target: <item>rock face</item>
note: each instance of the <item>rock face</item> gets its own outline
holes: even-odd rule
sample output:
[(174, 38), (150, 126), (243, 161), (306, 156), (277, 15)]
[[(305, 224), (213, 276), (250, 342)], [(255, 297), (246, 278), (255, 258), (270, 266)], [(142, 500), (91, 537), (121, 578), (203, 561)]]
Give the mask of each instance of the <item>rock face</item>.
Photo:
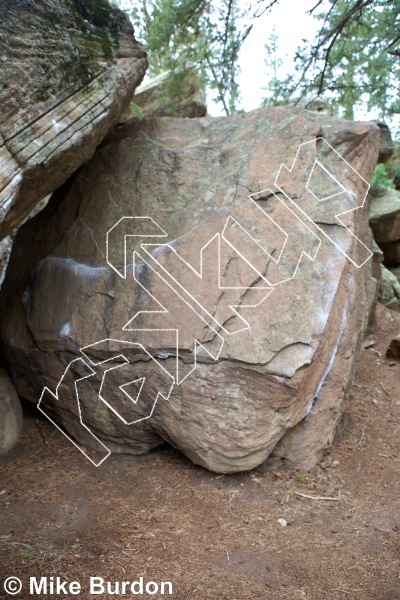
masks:
[(400, 283), (396, 275), (382, 265), (381, 266), (381, 277), (379, 287), (379, 294), (378, 298), (380, 302), (384, 304), (386, 307), (400, 312)]
[(15, 444), (19, 437), (22, 425), (22, 411), (21, 404), (14, 386), (7, 376), (4, 370), (0, 370), (0, 454), (6, 454)]
[(194, 461), (216, 472), (232, 472), (255, 468), (273, 452), (275, 459), (303, 468), (313, 468), (332, 439), (346, 399), (376, 286), (371, 270), (368, 213), (361, 207), (378, 154), (379, 131), (375, 123), (351, 123), (299, 109), (279, 107), (226, 118), (142, 120), (117, 129), (98, 150), (92, 160), (62, 187), (45, 210), (19, 230), (0, 297), (0, 326), (4, 353), (21, 397), (40, 403), (42, 410), (98, 464), (110, 451), (140, 454), (167, 440)]
[(0, 7), (1, 34), (0, 39), (0, 180), (0, 240), (13, 231), (42, 199), (58, 187), (82, 164), (90, 158), (96, 147), (115, 124), (137, 86), (142, 80), (147, 64), (144, 49), (134, 39), (133, 30), (125, 14), (109, 5), (107, 0), (2, 0)]

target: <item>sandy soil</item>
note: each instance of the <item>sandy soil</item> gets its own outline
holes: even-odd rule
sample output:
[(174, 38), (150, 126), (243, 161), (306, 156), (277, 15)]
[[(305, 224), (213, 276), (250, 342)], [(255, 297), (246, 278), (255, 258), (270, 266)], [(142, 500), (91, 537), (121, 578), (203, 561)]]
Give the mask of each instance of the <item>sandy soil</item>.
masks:
[[(160, 594), (89, 595), (89, 576), (116, 581), (172, 581), (174, 600), (340, 600), (400, 600), (400, 363), (384, 357), (389, 342), (400, 330), (400, 315), (379, 307), (372, 345), (362, 351), (352, 394), (334, 444), (322, 462), (311, 474), (274, 471), (268, 463), (249, 473), (221, 477), (191, 464), (168, 446), (141, 458), (114, 455), (96, 469), (47, 420), (39, 420), (36, 408), (27, 411), (22, 438), (14, 450), (0, 462), (0, 598), (5, 578), (18, 575), (24, 586), (17, 598), (29, 598), (28, 577), (48, 576), (81, 583), (82, 593), (68, 598), (113, 598), (117, 597), (162, 598)], [(281, 526), (277, 519), (285, 519), (287, 526)]]

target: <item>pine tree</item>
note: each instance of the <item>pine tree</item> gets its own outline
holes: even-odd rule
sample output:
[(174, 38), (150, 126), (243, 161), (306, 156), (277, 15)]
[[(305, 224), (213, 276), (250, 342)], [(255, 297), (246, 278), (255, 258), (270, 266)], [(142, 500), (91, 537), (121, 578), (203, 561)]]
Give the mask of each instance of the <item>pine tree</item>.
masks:
[(314, 14), (322, 23), (317, 39), (299, 49), (295, 58), (296, 64), (296, 73), (287, 80), (289, 93), (299, 92), (320, 95), (324, 94), (343, 117), (353, 119), (355, 107), (366, 106), (370, 110), (375, 110), (378, 118), (384, 119), (400, 112), (399, 94), (400, 90), (400, 0), (328, 0), (330, 7), (322, 13), (315, 14), (322, 1), (309, 11)]

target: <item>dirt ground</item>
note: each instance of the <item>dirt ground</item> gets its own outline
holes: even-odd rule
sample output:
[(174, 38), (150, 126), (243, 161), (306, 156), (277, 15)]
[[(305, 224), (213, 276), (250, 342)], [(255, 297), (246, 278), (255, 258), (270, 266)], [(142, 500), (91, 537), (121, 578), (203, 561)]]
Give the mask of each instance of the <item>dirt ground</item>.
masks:
[[(162, 581), (172, 581), (174, 600), (349, 600), (400, 600), (400, 363), (384, 357), (389, 342), (400, 330), (400, 314), (379, 307), (373, 339), (374, 344), (363, 350), (351, 396), (337, 438), (321, 464), (310, 474), (274, 471), (268, 463), (249, 473), (221, 477), (194, 465), (168, 446), (141, 458), (113, 455), (97, 469), (48, 421), (39, 419), (36, 409), (27, 410), (22, 439), (12, 452), (1, 460), (0, 491), (0, 598), (6, 577), (18, 576), (24, 585), (17, 598), (30, 598), (28, 582), (30, 576), (45, 576), (81, 582), (82, 593), (68, 598), (167, 597), (160, 594), (116, 594), (90, 595), (89, 576), (103, 577), (104, 581)], [(285, 519), (287, 526), (282, 526), (277, 519)]]

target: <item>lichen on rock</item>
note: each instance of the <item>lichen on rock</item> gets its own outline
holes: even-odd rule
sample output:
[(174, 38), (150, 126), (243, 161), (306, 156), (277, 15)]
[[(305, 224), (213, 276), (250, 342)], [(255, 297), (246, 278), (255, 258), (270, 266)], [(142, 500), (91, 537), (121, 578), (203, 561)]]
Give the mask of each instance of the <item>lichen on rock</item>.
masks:
[(0, 5), (0, 20), (2, 24), (0, 38), (0, 132), (0, 238), (4, 237), (20, 224), (42, 198), (56, 189), (82, 164), (90, 158), (99, 143), (118, 120), (144, 75), (147, 64), (144, 48), (135, 39), (133, 29), (126, 15), (106, 0), (17, 0), (4, 0)]

